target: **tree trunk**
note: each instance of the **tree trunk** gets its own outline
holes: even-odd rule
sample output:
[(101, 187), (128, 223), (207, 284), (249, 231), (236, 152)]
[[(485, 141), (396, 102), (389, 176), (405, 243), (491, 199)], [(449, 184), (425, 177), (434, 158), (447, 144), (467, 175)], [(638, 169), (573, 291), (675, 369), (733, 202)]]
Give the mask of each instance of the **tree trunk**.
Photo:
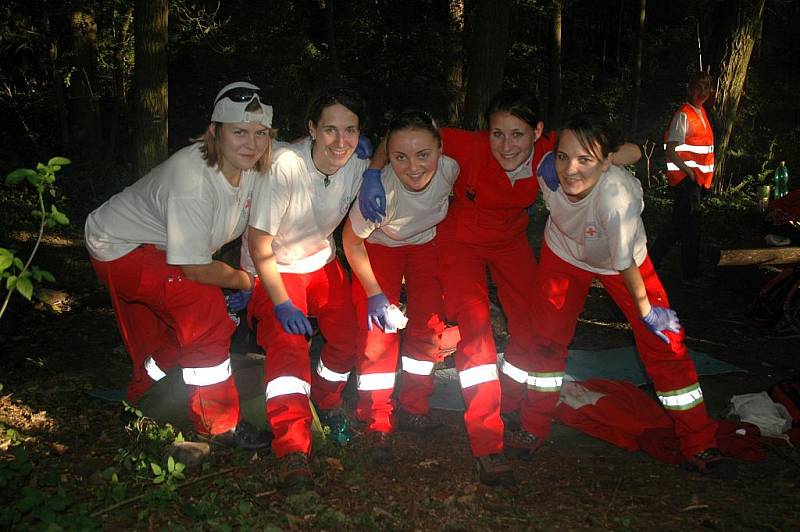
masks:
[(167, 48), (168, 26), (168, 0), (136, 0), (134, 13), (135, 67), (134, 71), (136, 94), (135, 104), (136, 130), (136, 158), (138, 175), (143, 175), (153, 167), (165, 159), (168, 154), (168, 65)]
[(117, 22), (118, 26), (116, 30), (117, 38), (114, 55), (114, 89), (115, 93), (110, 127), (103, 158), (103, 165), (108, 168), (113, 160), (116, 148), (120, 122), (124, 113), (126, 98), (125, 84), (126, 74), (124, 55), (125, 44), (128, 37), (133, 16), (133, 7), (129, 7), (119, 18)]
[(97, 26), (92, 11), (75, 8), (70, 14), (70, 22), (72, 49), (72, 63), (73, 69), (70, 79), (69, 87), (70, 107), (71, 137), (74, 152), (80, 157), (95, 159), (101, 132), (98, 108), (99, 98), (97, 76)]
[(464, 0), (449, 0), (450, 26), (450, 40), (448, 86), (449, 99), (448, 118), (448, 123), (452, 125), (460, 125), (461, 117), (464, 104), (464, 82), (463, 78), (464, 62), (464, 49), (463, 45), (464, 33)]
[(742, 95), (752, 52), (762, 22), (765, 0), (741, 0), (738, 15), (738, 22), (727, 44), (725, 55), (720, 65), (720, 74), (717, 84), (717, 92), (716, 105), (718, 112), (720, 126), (715, 139), (715, 190), (719, 191), (724, 189), (726, 182), (731, 182), (725, 173), (729, 146), (737, 116), (740, 99)]
[(548, 106), (547, 121), (549, 129), (556, 129), (559, 125), (560, 117), (561, 95), (561, 49), (562, 16), (563, 0), (553, 0), (553, 14), (552, 21), (553, 39), (551, 43), (550, 58), (550, 76)]
[(324, 12), (329, 53), (333, 67), (333, 74), (337, 81), (341, 82), (342, 80), (341, 68), (338, 53), (335, 31), (334, 0), (322, 0), (322, 8)]
[(468, 69), (468, 79), (464, 110), (464, 127), (471, 129), (479, 129), (486, 126), (482, 114), (495, 92), (502, 88), (504, 69), (508, 46), (509, 20), (511, 0), (477, 0), (477, 9), (469, 23), (474, 26)]
[(638, 119), (641, 91), (641, 75), (646, 12), (646, 0), (640, 0), (639, 22), (637, 36), (637, 44), (633, 72), (633, 88), (631, 118), (631, 128), (629, 133), (632, 139), (638, 138), (637, 132), (638, 126)]
[(59, 56), (60, 50), (57, 36), (52, 29), (51, 22), (50, 13), (45, 10), (44, 17), (44, 33), (50, 41), (48, 49), (48, 70), (54, 91), (54, 98), (58, 114), (61, 143), (61, 149), (65, 149), (70, 143), (70, 137), (69, 122), (66, 104), (63, 75), (59, 66)]

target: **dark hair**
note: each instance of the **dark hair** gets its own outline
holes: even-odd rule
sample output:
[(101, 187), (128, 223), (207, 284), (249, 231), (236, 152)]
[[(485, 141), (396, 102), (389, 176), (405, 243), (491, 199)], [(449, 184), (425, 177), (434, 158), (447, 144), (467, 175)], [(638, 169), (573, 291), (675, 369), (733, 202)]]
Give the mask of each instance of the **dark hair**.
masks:
[(387, 145), (391, 136), (394, 132), (405, 130), (416, 129), (427, 131), (434, 137), (441, 147), (441, 136), (437, 125), (431, 115), (425, 111), (409, 109), (396, 114), (389, 123), (386, 136)]
[(558, 131), (558, 138), (554, 150), (558, 150), (561, 136), (566, 129), (573, 132), (581, 146), (599, 160), (605, 160), (609, 154), (617, 150), (620, 144), (619, 138), (607, 122), (598, 115), (590, 113), (579, 113), (570, 117)]
[(539, 103), (534, 94), (527, 90), (516, 88), (500, 90), (492, 98), (485, 112), (484, 116), (488, 128), (492, 114), (500, 112), (504, 112), (512, 115), (527, 123), (535, 129), (540, 121), (540, 110)]
[(711, 84), (711, 75), (705, 72), (700, 72), (698, 71), (693, 73), (689, 77), (687, 86), (689, 91), (696, 87), (699, 87), (701, 84), (706, 83), (710, 86)]
[(325, 108), (338, 104), (342, 105), (352, 112), (357, 116), (359, 123), (359, 129), (363, 131), (367, 128), (368, 123), (367, 110), (367, 105), (361, 96), (354, 90), (342, 87), (336, 87), (323, 90), (311, 102), (308, 107), (306, 115), (306, 124), (310, 123), (317, 125)]

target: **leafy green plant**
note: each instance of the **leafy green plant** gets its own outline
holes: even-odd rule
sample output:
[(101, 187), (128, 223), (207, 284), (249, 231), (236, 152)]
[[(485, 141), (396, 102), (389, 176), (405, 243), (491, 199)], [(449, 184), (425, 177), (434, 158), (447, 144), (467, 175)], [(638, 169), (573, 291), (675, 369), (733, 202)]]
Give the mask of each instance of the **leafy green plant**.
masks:
[(32, 251), (25, 262), (12, 250), (0, 247), (0, 274), (5, 281), (6, 294), (0, 312), (1, 320), (14, 291), (29, 300), (33, 297), (34, 289), (34, 283), (49, 282), (54, 282), (55, 278), (51, 273), (31, 264), (42, 240), (45, 228), (52, 228), (58, 225), (69, 225), (69, 219), (64, 213), (60, 212), (54, 203), (49, 204), (49, 210), (45, 205), (45, 194), (55, 199), (56, 195), (55, 185), (56, 174), (62, 167), (71, 163), (69, 159), (62, 157), (52, 157), (47, 164), (38, 163), (36, 169), (22, 168), (13, 171), (6, 176), (5, 182), (9, 185), (15, 185), (25, 181), (35, 188), (38, 198), (39, 208), (31, 212), (39, 221), (39, 232)]

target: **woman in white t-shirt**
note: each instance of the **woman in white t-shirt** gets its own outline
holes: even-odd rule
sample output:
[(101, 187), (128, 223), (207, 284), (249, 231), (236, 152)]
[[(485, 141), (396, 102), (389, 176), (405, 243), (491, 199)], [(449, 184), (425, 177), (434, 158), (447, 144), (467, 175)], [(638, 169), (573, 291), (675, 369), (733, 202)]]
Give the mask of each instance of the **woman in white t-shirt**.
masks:
[[(153, 384), (178, 366), (189, 391), (189, 417), (197, 434), (216, 443), (253, 448), (267, 446), (269, 440), (256, 434), (251, 425), (239, 422), (238, 396), (231, 372), (229, 352), (230, 338), (236, 327), (228, 314), (245, 308), (253, 282), (252, 276), (211, 257), (223, 245), (239, 237), (246, 228), (254, 185), (271, 165), (272, 107), (264, 103), (259, 87), (242, 81), (225, 86), (216, 97), (210, 125), (201, 139), (179, 151), (91, 213), (85, 223), (85, 241), (99, 280), (109, 288), (124, 343), (133, 363), (133, 377), (127, 389), (127, 400), (134, 405)], [(222, 288), (237, 291), (226, 300)]]
[[(308, 399), (310, 394), (319, 411), (321, 420), (330, 426), (333, 437), (347, 438), (347, 419), (341, 409), (341, 394), (355, 360), (357, 330), (349, 280), (336, 255), (333, 233), (347, 213), (359, 189), (367, 161), (354, 156), (360, 146), (360, 133), (366, 122), (366, 104), (355, 91), (338, 88), (325, 91), (310, 104), (307, 116), (308, 138), (276, 151), (268, 179), (256, 188), (249, 224), (249, 248), (261, 288), (256, 288), (249, 314), (258, 320), (257, 341), (265, 349), (266, 413), (274, 434), (272, 449), (279, 460), (278, 479), (280, 487), (287, 491), (306, 489), (314, 486), (307, 460), (311, 449), (311, 412)], [(319, 363), (311, 377), (308, 338), (313, 334), (308, 314), (314, 315), (326, 340)]]
[[(546, 225), (532, 306), (535, 342), (529, 367), (528, 394), (521, 410), (522, 428), (531, 441), (540, 445), (549, 434), (552, 414), (559, 397), (569, 345), (593, 279), (598, 279), (629, 321), (641, 359), (663, 405), (674, 420), (682, 451), (691, 467), (705, 474), (721, 461), (715, 438), (717, 424), (708, 417), (694, 364), (684, 343), (685, 334), (674, 311), (670, 309), (666, 293), (647, 255), (645, 229), (640, 215), (644, 207), (641, 183), (627, 171), (611, 164), (609, 156), (617, 147), (606, 124), (591, 115), (576, 115), (569, 120), (559, 133), (554, 152), (546, 157), (538, 171), (541, 188), (549, 215)], [(530, 445), (529, 453), (535, 451), (538, 445)]]
[(354, 274), (353, 295), (359, 326), (359, 358), (357, 362), (359, 402), (357, 413), (377, 450), (387, 450), (388, 436), (395, 426), (392, 396), (401, 341), (389, 313), (390, 305), (399, 305), (402, 283), (406, 288), (408, 325), (403, 334), (402, 377), (399, 418), (402, 427), (423, 432), (432, 428), (428, 400), (433, 388), (433, 367), (439, 356), (440, 337), (445, 328), (442, 291), (438, 276), (437, 260), (436, 225), (446, 216), (450, 194), (460, 168), (454, 160), (441, 154), (441, 134), (429, 114), (419, 111), (407, 111), (396, 115), (389, 125), (385, 142), (389, 164), (383, 170), (381, 179), (386, 195), (386, 213), (380, 222), (366, 221), (357, 204), (352, 207), (343, 232), (343, 247)]

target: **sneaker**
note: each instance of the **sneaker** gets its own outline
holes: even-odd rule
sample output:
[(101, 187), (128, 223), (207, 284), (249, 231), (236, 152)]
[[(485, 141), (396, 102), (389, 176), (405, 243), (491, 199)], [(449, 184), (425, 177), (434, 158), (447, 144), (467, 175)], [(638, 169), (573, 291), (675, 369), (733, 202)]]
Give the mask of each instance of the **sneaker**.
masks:
[(285, 493), (295, 493), (314, 489), (314, 483), (311, 471), (309, 465), (309, 458), (307, 454), (300, 452), (293, 452), (287, 454), (278, 460), (277, 474), (278, 488)]
[(332, 409), (334, 410), (322, 411), (319, 412), (319, 418), (320, 422), (323, 427), (328, 427), (329, 431), (328, 436), (333, 443), (337, 445), (346, 445), (351, 439), (349, 420), (343, 410), (339, 409)]
[(545, 440), (525, 430), (520, 429), (508, 432), (508, 440), (506, 446), (506, 454), (513, 459), (524, 460), (530, 459), (535, 452), (543, 445)]
[(730, 459), (724, 456), (718, 448), (709, 448), (688, 458), (685, 467), (688, 471), (695, 472), (705, 475), (720, 475), (725, 476), (732, 473), (734, 464)]
[(197, 437), (200, 441), (208, 443), (211, 447), (217, 447), (227, 449), (238, 448), (250, 451), (268, 448), (273, 438), (273, 434), (265, 430), (260, 430), (245, 420), (241, 420), (234, 429), (228, 431), (223, 433), (212, 435), (206, 435), (198, 434)]
[(423, 414), (414, 414), (401, 409), (398, 411), (398, 425), (400, 429), (412, 432), (420, 433), (424, 433), (432, 431), (441, 427), (441, 423), (434, 421), (429, 415)]
[(512, 470), (506, 458), (502, 453), (499, 453), (476, 458), (476, 467), (479, 477), (479, 481), (483, 484), (491, 486), (513, 486), (516, 482)]

